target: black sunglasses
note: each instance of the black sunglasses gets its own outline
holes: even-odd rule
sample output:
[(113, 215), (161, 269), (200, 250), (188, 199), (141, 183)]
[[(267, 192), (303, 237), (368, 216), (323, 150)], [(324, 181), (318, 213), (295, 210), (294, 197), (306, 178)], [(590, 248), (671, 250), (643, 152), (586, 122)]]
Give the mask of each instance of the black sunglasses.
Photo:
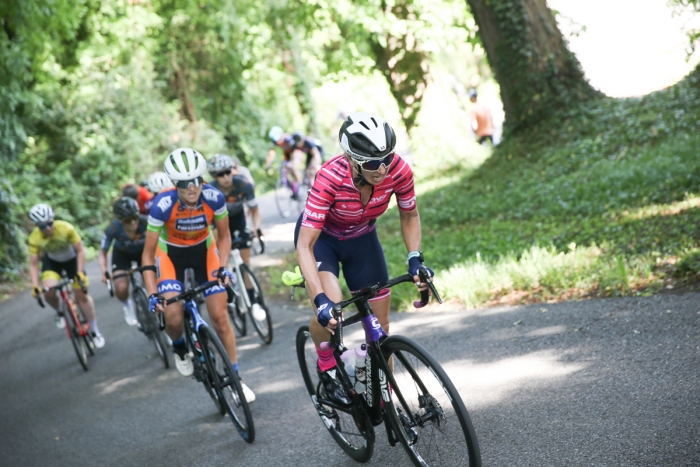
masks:
[(200, 186), (203, 182), (203, 177), (200, 176), (193, 179), (177, 181), (175, 184), (176, 187), (182, 189), (188, 189), (191, 185), (195, 187), (196, 187)]
[(137, 221), (139, 218), (139, 216), (137, 215), (133, 215), (135, 216), (132, 216), (120, 219), (120, 222), (124, 224), (127, 224), (131, 222)]
[(50, 227), (53, 226), (54, 221), (48, 221), (48, 222), (37, 224), (37, 227), (41, 230), (45, 230)]
[(216, 174), (216, 177), (226, 176), (231, 175), (232, 171), (233, 170), (229, 170), (231, 169), (220, 172)]

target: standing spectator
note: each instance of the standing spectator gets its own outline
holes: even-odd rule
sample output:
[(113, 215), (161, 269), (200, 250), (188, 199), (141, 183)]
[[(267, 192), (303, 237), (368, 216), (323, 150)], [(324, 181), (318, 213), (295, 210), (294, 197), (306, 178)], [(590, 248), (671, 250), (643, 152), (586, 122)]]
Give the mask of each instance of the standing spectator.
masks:
[(474, 104), (470, 112), (471, 125), (475, 132), (479, 144), (484, 145), (487, 140), (493, 144), (493, 132), (494, 128), (492, 115), (489, 109), (482, 103), (477, 102), (477, 90), (471, 88), (468, 93), (471, 102)]

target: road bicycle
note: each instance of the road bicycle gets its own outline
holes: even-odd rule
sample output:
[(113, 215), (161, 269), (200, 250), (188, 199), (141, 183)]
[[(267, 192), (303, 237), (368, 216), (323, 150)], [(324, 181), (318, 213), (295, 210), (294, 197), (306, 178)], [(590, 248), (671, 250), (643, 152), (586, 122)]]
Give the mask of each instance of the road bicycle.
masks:
[[(273, 330), (270, 311), (265, 302), (263, 293), (259, 282), (249, 265), (242, 260), (239, 249), (246, 247), (242, 238), (233, 239), (228, 269), (237, 277), (233, 282), (235, 298), (228, 306), (228, 313), (235, 328), (241, 336), (245, 336), (247, 332), (246, 315), (249, 316), (256, 331), (265, 344), (271, 344), (273, 337)], [(248, 278), (253, 289), (254, 301), (261, 306), (257, 311), (257, 317), (253, 310), (253, 305), (246, 290), (245, 278)], [(264, 316), (259, 315), (264, 311)]]
[(283, 161), (280, 167), (280, 177), (276, 183), (275, 188), (275, 198), (277, 207), (281, 217), (285, 218), (289, 217), (292, 213), (299, 213), (303, 210), (308, 192), (310, 189), (309, 183), (306, 179), (301, 183), (298, 184), (298, 188), (296, 196), (293, 195), (292, 182), (289, 177), (289, 171), (291, 170), (289, 161)]
[(138, 266), (134, 263), (129, 270), (124, 272), (110, 277), (109, 273), (105, 273), (108, 281), (107, 286), (111, 297), (115, 296), (112, 281), (124, 277), (128, 277), (130, 282), (131, 294), (133, 300), (140, 329), (154, 345), (158, 354), (162, 360), (165, 368), (170, 368), (170, 359), (169, 354), (170, 344), (166, 335), (159, 327), (158, 319), (149, 311), (148, 295), (144, 284), (144, 280), (142, 274), (143, 268)]
[[(195, 297), (206, 290), (213, 287), (221, 287), (219, 280), (214, 280), (193, 288), (186, 289), (183, 293), (169, 299), (160, 299), (161, 304), (168, 305), (184, 300), (184, 336), (187, 347), (191, 355), (194, 368), (193, 378), (202, 383), (222, 415), (228, 414), (234, 426), (245, 441), (251, 444), (254, 440), (255, 434), (253, 421), (249, 406), (244, 396), (239, 377), (234, 370), (227, 352), (215, 332), (204, 320), (199, 312)], [(158, 313), (160, 330), (164, 329), (163, 313)], [(226, 287), (229, 302), (233, 297), (233, 293), (230, 288)]]
[[(319, 416), (335, 441), (353, 460), (366, 463), (372, 456), (375, 440), (374, 427), (384, 423), (390, 446), (401, 444), (415, 466), (481, 466), (481, 456), (476, 434), (466, 408), (457, 390), (442, 367), (423, 347), (406, 337), (396, 335), (386, 336), (368, 301), (382, 290), (406, 282), (413, 282), (413, 276), (406, 274), (383, 283), (364, 288), (353, 294), (352, 298), (337, 304), (332, 311), (339, 323), (330, 341), (337, 363), (338, 377), (351, 400), (350, 406), (342, 406), (327, 399), (317, 372), (317, 353), (307, 325), (298, 329), (296, 340), (297, 356), (307, 391)], [(343, 342), (343, 332), (346, 327), (361, 321), (365, 331), (366, 353), (365, 382), (352, 380), (340, 356), (347, 350)], [(286, 285), (303, 286), (303, 278), (290, 272), (283, 279)], [(419, 273), (422, 282), (427, 282), (435, 298), (442, 303), (426, 271), (422, 269)], [(341, 310), (354, 303), (359, 313), (344, 319)], [(421, 294), (421, 305), (427, 304), (430, 295), (424, 290)]]
[[(53, 290), (57, 291), (59, 298), (59, 308), (58, 313), (64, 317), (67, 336), (71, 341), (77, 356), (79, 362), (85, 371), (89, 371), (88, 362), (88, 354), (94, 355), (95, 346), (92, 335), (89, 330), (89, 324), (85, 318), (82, 310), (78, 307), (73, 293), (72, 286), (74, 279), (68, 279), (64, 272), (59, 283), (51, 287), (42, 289), (43, 293)], [(40, 306), (44, 309), (45, 305), (41, 296), (37, 296), (37, 300)], [(81, 282), (80, 286), (83, 292), (87, 294), (87, 289)]]

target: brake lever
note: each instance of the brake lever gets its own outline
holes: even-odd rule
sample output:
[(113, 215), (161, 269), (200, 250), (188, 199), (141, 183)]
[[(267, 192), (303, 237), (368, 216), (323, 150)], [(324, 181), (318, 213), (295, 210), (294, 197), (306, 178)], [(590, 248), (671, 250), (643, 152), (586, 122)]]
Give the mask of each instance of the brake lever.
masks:
[(110, 297), (114, 297), (114, 293), (113, 286), (110, 274), (108, 272), (104, 272), (106, 273), (104, 274), (107, 281), (107, 285), (106, 283), (110, 296)]
[[(423, 267), (418, 270), (418, 275), (421, 282), (427, 283), (430, 290), (439, 304), (442, 304), (443, 302), (440, 296), (430, 278), (430, 276), (426, 268)], [(421, 308), (427, 305), (430, 299), (430, 294), (427, 289), (420, 292), (421, 298), (419, 301), (414, 301), (414, 308)]]

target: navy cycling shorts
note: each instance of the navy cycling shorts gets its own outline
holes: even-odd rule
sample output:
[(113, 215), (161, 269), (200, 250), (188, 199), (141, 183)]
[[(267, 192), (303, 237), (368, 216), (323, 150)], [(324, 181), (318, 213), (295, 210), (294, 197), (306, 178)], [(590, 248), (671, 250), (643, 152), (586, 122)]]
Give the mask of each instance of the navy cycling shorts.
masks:
[[(379, 242), (375, 228), (373, 230), (361, 236), (349, 239), (341, 240), (322, 232), (315, 244), (313, 252), (319, 271), (327, 271), (338, 277), (341, 265), (348, 288), (353, 292), (374, 284), (389, 281), (388, 272), (383, 250)], [(294, 237), (295, 249), (301, 226), (302, 214), (297, 221)], [(389, 289), (383, 289), (373, 300), (381, 299), (389, 295)]]

